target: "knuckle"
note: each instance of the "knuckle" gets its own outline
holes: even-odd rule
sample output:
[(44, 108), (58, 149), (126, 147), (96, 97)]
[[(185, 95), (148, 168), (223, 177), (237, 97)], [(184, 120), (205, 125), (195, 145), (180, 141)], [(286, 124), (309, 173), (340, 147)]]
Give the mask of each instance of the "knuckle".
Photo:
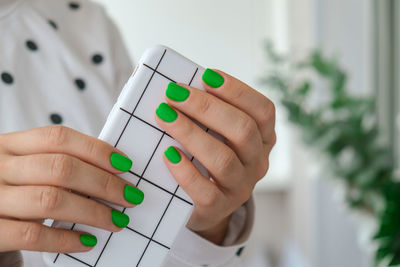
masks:
[(214, 189), (205, 191), (203, 197), (202, 196), (200, 205), (206, 208), (210, 208), (215, 206), (215, 205), (218, 201), (219, 193), (217, 188), (215, 186)]
[(66, 251), (69, 246), (69, 242), (68, 233), (65, 231), (61, 231), (58, 236), (57, 240), (58, 244), (57, 249), (61, 251)]
[(188, 122), (190, 123), (182, 123), (182, 127), (176, 127), (175, 129), (180, 138), (183, 139), (190, 140), (195, 130), (195, 124), (189, 121)]
[(10, 169), (11, 158), (7, 157), (1, 157), (0, 162), (0, 173), (2, 173), (7, 170)]
[(104, 177), (102, 186), (103, 192), (107, 194), (111, 192), (112, 191), (115, 177), (111, 174), (108, 174)]
[(185, 175), (185, 179), (183, 179), (181, 187), (182, 186), (184, 188), (189, 188), (193, 186), (196, 182), (199, 177), (198, 178), (198, 173), (194, 172), (189, 173), (191, 174)]
[(110, 208), (102, 204), (98, 203), (92, 203), (90, 204), (89, 204), (91, 208), (90, 215), (91, 216), (87, 218), (87, 223), (84, 224), (86, 224), (101, 228), (103, 229), (110, 230), (114, 228), (109, 218), (109, 213), (110, 215), (111, 210)]
[(33, 246), (37, 244), (40, 239), (41, 235), (42, 228), (40, 224), (34, 223), (27, 223), (25, 227), (23, 228), (22, 233), (22, 238), (23, 242), (27, 245), (28, 248)]
[(239, 102), (243, 101), (245, 90), (244, 91), (241, 87), (237, 88), (237, 90), (233, 90), (234, 92), (232, 96), (232, 100), (235, 102)]
[(198, 98), (198, 102), (197, 109), (199, 114), (208, 114), (213, 104), (213, 100), (209, 97), (204, 95), (203, 96)]
[(276, 112), (276, 108), (273, 102), (266, 98), (265, 104), (260, 108), (260, 120), (262, 125), (264, 126), (269, 124), (274, 120)]
[(254, 120), (246, 116), (243, 116), (240, 120), (239, 118), (238, 127), (238, 138), (240, 145), (244, 145), (250, 140), (254, 138), (258, 131), (258, 129), (257, 125)]
[(275, 146), (275, 145), (277, 141), (277, 136), (275, 132), (274, 132), (271, 138), (271, 143), (272, 147)]
[(222, 173), (230, 172), (233, 168), (236, 156), (233, 151), (226, 151), (228, 152), (220, 153), (215, 160), (216, 166)]
[(61, 201), (61, 194), (60, 190), (54, 187), (45, 187), (40, 193), (40, 206), (42, 210), (46, 213), (51, 212), (56, 209)]
[(53, 156), (51, 163), (51, 176), (58, 181), (63, 184), (67, 183), (68, 179), (70, 179), (72, 176), (74, 169), (74, 160), (69, 156), (62, 154), (57, 154)]
[(46, 139), (49, 145), (53, 147), (61, 147), (65, 145), (67, 143), (69, 134), (70, 133), (70, 129), (64, 126), (60, 125), (56, 125), (54, 126), (50, 126), (45, 128), (46, 134), (45, 132)]
[(5, 134), (0, 134), (0, 150), (4, 149), (3, 148), (6, 144), (6, 139)]
[(269, 169), (269, 163), (268, 159), (263, 159), (258, 166), (260, 166), (256, 169), (258, 169), (257, 176), (257, 180), (261, 180), (267, 173)]
[(88, 139), (87, 143), (86, 141), (85, 150), (84, 150), (89, 156), (90, 157), (94, 157), (94, 158), (98, 157), (98, 152), (97, 145), (96, 141), (92, 140), (93, 139)]

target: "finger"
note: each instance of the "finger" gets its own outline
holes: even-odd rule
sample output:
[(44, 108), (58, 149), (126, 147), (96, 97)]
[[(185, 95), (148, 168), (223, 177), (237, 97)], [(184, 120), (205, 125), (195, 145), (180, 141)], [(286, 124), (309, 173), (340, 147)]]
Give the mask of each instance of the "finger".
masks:
[(0, 141), (3, 146), (11, 153), (17, 155), (39, 154), (46, 153), (62, 153), (77, 157), (84, 161), (114, 173), (118, 173), (129, 170), (132, 163), (129, 159), (113, 154), (116, 153), (123, 155), (123, 153), (105, 142), (93, 137), (88, 136), (64, 126), (51, 126), (27, 130), (27, 131), (11, 133), (2, 135)]
[(71, 189), (80, 193), (104, 200), (108, 202), (127, 207), (140, 204), (143, 200), (143, 192), (136, 188), (131, 184), (113, 174), (86, 163), (76, 158), (63, 154), (34, 154), (36, 155), (18, 156), (13, 156), (3, 159), (0, 169), (0, 178), (10, 185), (51, 185)]
[[(206, 92), (192, 87), (181, 84), (178, 85), (171, 82), (166, 90), (167, 102), (174, 107), (216, 132), (225, 137), (241, 160), (245, 164), (250, 163), (255, 158), (260, 156), (264, 150), (262, 137), (255, 121), (248, 115), (237, 108)], [(178, 96), (186, 95), (186, 99)]]
[(274, 131), (275, 123), (275, 107), (272, 101), (246, 84), (239, 80), (219, 70), (215, 70), (207, 69), (204, 73), (202, 78), (205, 89), (212, 94), (237, 107), (252, 117), (256, 122), (262, 133), (262, 136), (265, 143), (269, 143), (275, 140), (271, 139)]
[[(124, 223), (130, 218), (124, 214), (122, 215), (118, 212), (114, 211), (109, 207), (94, 200), (87, 198), (78, 195), (55, 187), (45, 186), (2, 186), (0, 189), (0, 215), (10, 216), (15, 218), (26, 219), (39, 219), (48, 218), (56, 220), (83, 224), (92, 226), (115, 232), (126, 226), (126, 225), (121, 226), (120, 221), (125, 220)], [(113, 222), (117, 223), (119, 227), (115, 224)]]
[(181, 150), (175, 147), (171, 146), (165, 150), (163, 158), (165, 163), (169, 170), (183, 190), (189, 195), (196, 205), (206, 206), (210, 206), (211, 203), (215, 204), (222, 193), (217, 186), (217, 185), (202, 175), (199, 171), (193, 164), (185, 155)]
[(239, 159), (233, 150), (223, 143), (204, 131), (196, 124), (180, 112), (176, 111), (163, 102), (157, 109), (155, 119), (158, 124), (184, 147), (197, 159), (200, 161), (216, 180), (218, 184), (226, 188), (237, 187), (241, 179), (239, 179), (243, 166)]
[[(5, 219), (0, 219), (0, 234), (1, 238), (0, 243), (0, 251), (25, 250), (66, 253), (79, 252), (83, 252), (91, 250), (95, 242), (90, 243), (85, 241), (85, 236), (82, 236), (82, 242), (81, 239), (81, 235), (86, 233), (61, 229), (51, 228), (38, 223), (18, 221)], [(83, 245), (84, 241), (87, 245)]]

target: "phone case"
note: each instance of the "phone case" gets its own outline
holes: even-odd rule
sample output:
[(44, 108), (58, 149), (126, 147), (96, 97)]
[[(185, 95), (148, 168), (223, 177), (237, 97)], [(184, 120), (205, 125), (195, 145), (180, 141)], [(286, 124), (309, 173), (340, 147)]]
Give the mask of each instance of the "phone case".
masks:
[[(131, 220), (128, 226), (117, 234), (85, 225), (76, 224), (54, 221), (53, 227), (84, 231), (96, 235), (98, 243), (90, 252), (65, 254), (55, 253), (44, 253), (43, 257), (49, 266), (66, 266), (71, 267), (96, 266), (100, 267), (119, 266), (149, 266), (153, 267), (162, 265), (178, 233), (185, 225), (193, 209), (193, 204), (190, 198), (178, 185), (163, 161), (162, 155), (166, 148), (172, 145), (180, 147), (204, 176), (209, 177), (207, 170), (195, 159), (177, 142), (157, 125), (154, 118), (155, 110), (160, 103), (165, 101), (165, 90), (169, 82), (180, 82), (204, 90), (201, 80), (204, 68), (187, 59), (173, 50), (163, 46), (157, 46), (147, 50), (140, 60), (134, 72), (124, 87), (105, 124), (99, 138), (120, 149), (132, 159), (133, 165), (130, 171), (119, 176), (131, 182), (144, 192), (145, 197), (143, 202), (136, 207), (129, 209), (107, 204), (129, 215)], [(217, 138), (223, 140), (221, 136), (200, 125), (206, 131)]]

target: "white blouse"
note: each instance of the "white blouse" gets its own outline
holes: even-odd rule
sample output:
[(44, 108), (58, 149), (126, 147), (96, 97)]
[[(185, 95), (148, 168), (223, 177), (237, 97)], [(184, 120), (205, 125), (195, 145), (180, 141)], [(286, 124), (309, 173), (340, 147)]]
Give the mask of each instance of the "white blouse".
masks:
[[(92, 136), (98, 135), (121, 89), (134, 69), (118, 31), (101, 6), (86, 0), (0, 0), (0, 134), (54, 124), (62, 124)], [(243, 247), (249, 236), (253, 222), (254, 209), (252, 199), (233, 214), (223, 246), (216, 246), (185, 228), (179, 235), (166, 262), (166, 266), (240, 266), (240, 255)], [(9, 266), (15, 260), (17, 266), (22, 266), (17, 253), (0, 253), (0, 266)], [(36, 252), (34, 261), (31, 256), (26, 266), (45, 266), (41, 259), (41, 254)]]

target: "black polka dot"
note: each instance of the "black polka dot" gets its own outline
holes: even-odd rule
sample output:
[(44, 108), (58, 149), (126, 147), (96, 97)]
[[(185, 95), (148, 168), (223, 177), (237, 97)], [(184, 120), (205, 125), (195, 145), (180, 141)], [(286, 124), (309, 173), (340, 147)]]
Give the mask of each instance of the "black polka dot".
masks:
[(50, 115), (50, 119), (53, 124), (61, 124), (62, 122), (62, 117), (58, 114), (56, 113), (54, 113)]
[(86, 83), (81, 79), (79, 78), (75, 80), (75, 84), (80, 91), (81, 89), (81, 91), (85, 89), (86, 87)]
[(70, 1), (69, 6), (72, 10), (76, 10), (80, 8), (80, 4), (76, 2), (71, 2)]
[(7, 73), (8, 72), (5, 72), (1, 73), (1, 78), (4, 83), (8, 84), (12, 84), (14, 80), (11, 74)]
[(240, 257), (244, 249), (244, 247), (240, 247), (237, 251), (236, 254), (236, 256)]
[(26, 45), (29, 50), (33, 51), (37, 51), (38, 49), (38, 47), (35, 42), (31, 41), (33, 40), (28, 40), (27, 42), (26, 40)]
[(93, 54), (92, 61), (94, 64), (99, 64), (103, 62), (103, 56), (99, 54), (95, 54), (94, 56)]
[(56, 31), (58, 28), (58, 27), (56, 23), (52, 20), (48, 20), (48, 22)]

